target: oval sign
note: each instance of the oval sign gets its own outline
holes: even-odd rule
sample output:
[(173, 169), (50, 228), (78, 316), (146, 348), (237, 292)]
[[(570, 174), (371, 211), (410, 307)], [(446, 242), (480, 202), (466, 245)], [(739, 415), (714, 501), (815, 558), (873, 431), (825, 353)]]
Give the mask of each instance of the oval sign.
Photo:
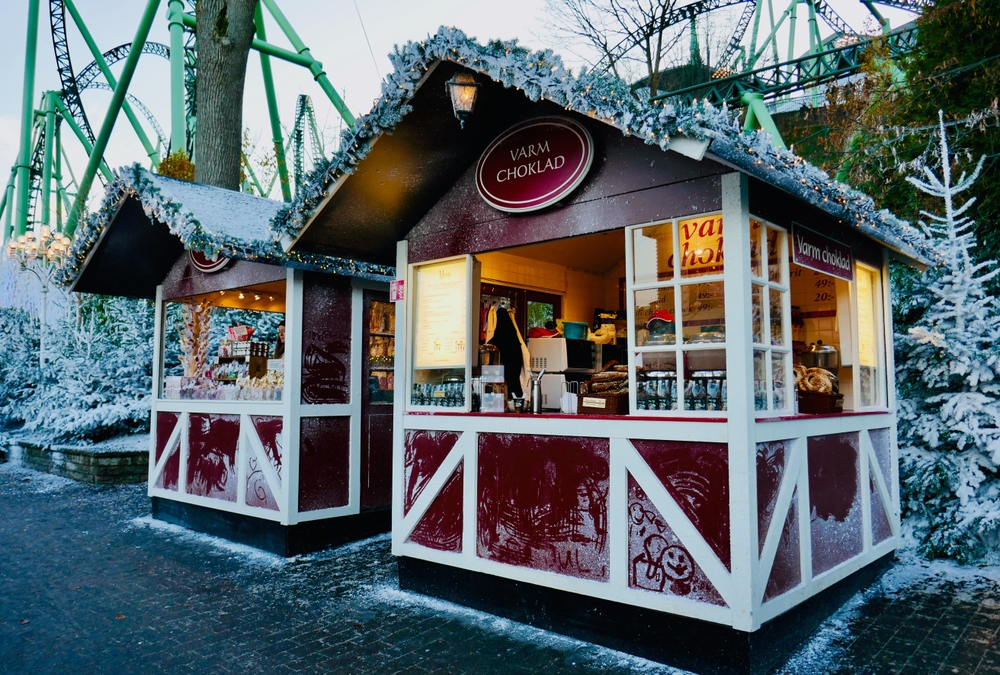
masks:
[(210, 258), (201, 251), (192, 250), (188, 250), (190, 260), (196, 269), (204, 273), (212, 273), (219, 272), (231, 262), (231, 258), (226, 258), (218, 254), (215, 259)]
[(581, 125), (571, 119), (560, 117), (543, 117), (529, 120), (514, 126), (498, 137), (484, 152), (477, 165), (476, 182), (481, 197), (489, 204), (499, 210), (512, 213), (533, 211), (544, 208), (558, 201), (571, 192), (582, 182), (590, 168), (593, 158), (593, 141), (588, 131)]

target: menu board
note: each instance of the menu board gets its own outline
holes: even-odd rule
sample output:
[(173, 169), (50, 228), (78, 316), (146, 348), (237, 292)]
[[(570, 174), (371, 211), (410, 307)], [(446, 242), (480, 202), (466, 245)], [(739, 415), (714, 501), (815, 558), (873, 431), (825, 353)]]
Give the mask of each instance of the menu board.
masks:
[(875, 289), (875, 274), (859, 266), (857, 277), (858, 310), (859, 356), (860, 366), (877, 367), (876, 332), (874, 295)]
[(416, 368), (465, 368), (467, 360), (466, 356), (469, 336), (467, 298), (469, 285), (467, 260), (463, 258), (446, 262), (419, 266), (415, 268), (415, 327), (414, 364)]

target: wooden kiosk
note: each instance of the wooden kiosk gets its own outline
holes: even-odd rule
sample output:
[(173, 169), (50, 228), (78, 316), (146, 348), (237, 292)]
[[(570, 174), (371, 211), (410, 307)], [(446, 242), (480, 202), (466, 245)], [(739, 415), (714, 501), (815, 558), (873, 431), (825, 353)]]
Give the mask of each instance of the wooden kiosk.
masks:
[[(402, 586), (702, 672), (766, 672), (821, 620), (887, 564), (899, 542), (899, 500), (887, 259), (927, 264), (922, 235), (759, 134), (744, 136), (712, 108), (643, 108), (600, 77), (572, 78), (549, 52), (529, 54), (510, 44), (477, 45), (457, 31), (442, 29), (437, 36), (402, 49), (374, 111), (360, 122), (352, 144), (293, 211), (274, 220), (288, 251), (316, 254), (342, 249), (361, 259), (397, 265), (397, 341), (392, 533)], [(479, 367), (477, 346), (486, 339), (487, 294), (524, 300), (513, 312), (523, 335), (533, 315), (589, 324), (592, 338), (607, 315), (615, 325), (592, 366), (600, 371), (614, 353), (618, 400), (598, 390), (593, 372), (575, 414), (475, 413), (486, 371)], [(471, 79), (477, 89), (474, 110), (456, 121), (448, 96), (452, 84)]]
[[(269, 241), (269, 223), (283, 204), (226, 190), (169, 179), (134, 167), (121, 170), (97, 216), (80, 232), (63, 280), (75, 291), (148, 298), (156, 302), (149, 485), (154, 517), (289, 556), (390, 529), (394, 328), (394, 305), (388, 302), (387, 283), (393, 268), (341, 258), (285, 255)], [(278, 323), (284, 322), (284, 354), (275, 354)]]

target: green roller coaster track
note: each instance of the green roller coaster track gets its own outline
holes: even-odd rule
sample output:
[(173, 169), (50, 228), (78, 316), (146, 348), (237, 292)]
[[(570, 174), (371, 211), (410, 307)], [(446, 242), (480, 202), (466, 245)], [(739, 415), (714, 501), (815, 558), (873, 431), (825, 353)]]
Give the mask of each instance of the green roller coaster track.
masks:
[[(196, 115), (195, 100), (197, 57), (194, 33), (197, 21), (181, 0), (166, 0), (170, 46), (146, 40), (161, 0), (148, 0), (134, 41), (101, 52), (73, 0), (49, 0), (49, 19), (61, 90), (42, 92), (38, 107), (33, 106), (40, 0), (29, 0), (20, 150), (6, 186), (0, 197), (1, 242), (41, 225), (71, 236), (84, 211), (89, 190), (95, 180), (109, 181), (112, 173), (102, 158), (119, 112), (123, 112), (154, 169), (158, 166), (162, 151), (181, 148), (193, 156)], [(295, 180), (298, 185), (307, 160), (317, 161), (322, 153), (322, 141), (315, 124), (311, 98), (299, 96), (294, 125), (286, 137), (279, 115), (270, 59), (276, 59), (306, 68), (349, 127), (355, 119), (326, 76), (321, 63), (316, 60), (274, 0), (260, 0), (255, 19), (257, 34), (251, 46), (260, 56), (277, 169), (266, 187), (256, 182), (256, 176), (243, 187), (268, 197), (278, 181), (284, 201), (291, 200), (293, 192), (285, 154), (290, 142), (295, 160)], [(164, 133), (152, 111), (127, 91), (141, 54), (169, 59), (171, 92), (170, 134)], [(81, 95), (87, 89), (109, 90), (113, 96), (97, 135), (89, 120)], [(87, 154), (88, 164), (77, 183), (62, 144), (62, 126), (68, 128)], [(73, 65), (67, 34), (68, 22), (76, 27), (94, 60), (77, 73)], [(265, 34), (264, 10), (266, 10), (295, 51), (268, 42)], [(114, 77), (110, 67), (125, 60), (119, 79)], [(155, 141), (149, 138), (136, 110), (155, 133)], [(68, 186), (65, 181), (64, 164), (72, 179)], [(311, 134), (312, 142), (307, 151), (303, 144)]]
[[(102, 158), (119, 112), (123, 112), (154, 169), (162, 152), (183, 149), (192, 157), (196, 127), (197, 46), (194, 39), (195, 17), (182, 0), (166, 0), (169, 46), (146, 39), (161, 0), (147, 0), (134, 40), (101, 52), (73, 0), (48, 0), (50, 26), (61, 90), (43, 92), (37, 109), (33, 103), (40, 0), (28, 0), (28, 22), (19, 155), (0, 199), (1, 243), (42, 225), (71, 236), (84, 211), (94, 180), (109, 181), (112, 174)], [(746, 126), (760, 125), (781, 141), (767, 111), (766, 102), (852, 75), (861, 66), (861, 55), (872, 39), (858, 34), (831, 6), (831, 0), (695, 0), (661, 17), (659, 28), (690, 32), (690, 62), (711, 70), (712, 80), (650, 96), (642, 80), (632, 88), (653, 103), (706, 99), (717, 105), (747, 105)], [(310, 97), (299, 95), (293, 125), (286, 131), (279, 116), (272, 69), (272, 58), (306, 68), (350, 128), (355, 119), (275, 0), (259, 0), (255, 16), (256, 36), (251, 46), (260, 59), (274, 155), (274, 169), (269, 176), (257, 176), (248, 160), (242, 190), (270, 197), (276, 182), (285, 201), (290, 201), (303, 180), (309, 159), (315, 162), (325, 153)], [(152, 112), (127, 91), (140, 57), (146, 54), (170, 60), (170, 135), (163, 132)], [(703, 63), (697, 37), (697, 22), (712, 12), (739, 6), (742, 10), (722, 55), (714, 65)], [(913, 49), (917, 32), (911, 24), (892, 31), (875, 4), (917, 12), (932, 4), (932, 0), (860, 0), (880, 25), (894, 57)], [(80, 93), (90, 89), (107, 89), (113, 96), (96, 135), (90, 123)], [(87, 166), (77, 180), (61, 142), (65, 125), (89, 157)], [(73, 67), (67, 34), (68, 23), (76, 27), (88, 48), (92, 62), (77, 73)], [(796, 21), (804, 4), (810, 45), (804, 55), (795, 56)], [(293, 49), (269, 43), (265, 30), (265, 11)], [(621, 58), (637, 45), (625, 39), (611, 50), (610, 58)], [(156, 145), (145, 131), (136, 110), (154, 132)], [(821, 38), (820, 22), (834, 31), (832, 37)], [(109, 67), (126, 62), (117, 80)], [(292, 170), (287, 167), (290, 147)], [(783, 9), (775, 2), (788, 2)]]

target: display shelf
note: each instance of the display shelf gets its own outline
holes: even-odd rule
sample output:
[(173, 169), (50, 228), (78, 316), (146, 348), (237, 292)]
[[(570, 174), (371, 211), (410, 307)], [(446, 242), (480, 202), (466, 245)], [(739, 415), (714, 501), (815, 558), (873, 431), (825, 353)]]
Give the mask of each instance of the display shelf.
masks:
[(370, 331), (369, 334), (370, 336), (389, 337), (394, 338), (396, 333), (392, 332), (384, 332)]

